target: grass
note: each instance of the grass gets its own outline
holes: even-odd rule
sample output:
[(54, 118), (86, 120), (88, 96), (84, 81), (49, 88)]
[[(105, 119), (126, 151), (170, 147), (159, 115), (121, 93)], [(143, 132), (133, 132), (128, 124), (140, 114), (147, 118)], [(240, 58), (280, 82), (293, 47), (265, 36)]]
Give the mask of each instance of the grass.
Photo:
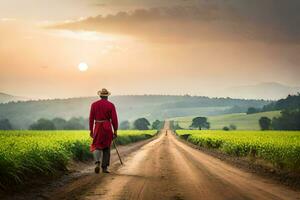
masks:
[(255, 159), (259, 158), (272, 163), (274, 167), (291, 171), (300, 172), (300, 131), (226, 131), (202, 130), (204, 131), (196, 130), (176, 130), (177, 134), (182, 138), (196, 145), (207, 148), (217, 149), (228, 154), (236, 156), (247, 157), (249, 156), (251, 159)]
[[(0, 138), (1, 142), (0, 147), (0, 187), (4, 188), (16, 184), (21, 184), (33, 176), (37, 177), (40, 176), (48, 176), (54, 174), (58, 171), (66, 170), (67, 165), (70, 160), (76, 160), (83, 161), (91, 158), (92, 156), (89, 150), (91, 139), (88, 131), (0, 131)], [(153, 130), (143, 131), (132, 130), (128, 131), (119, 131), (118, 134), (117, 143), (122, 145), (149, 138), (155, 135), (157, 131)]]
[[(236, 125), (238, 130), (258, 130), (260, 129), (258, 121), (263, 116), (271, 118), (280, 116), (280, 111), (271, 111), (269, 112), (265, 112), (247, 115), (246, 113), (241, 113), (231, 114), (212, 116), (208, 117), (208, 121), (210, 122), (211, 128), (212, 129), (221, 129), (225, 126), (230, 126), (228, 125), (232, 124)], [(197, 116), (190, 116), (186, 117), (181, 117), (172, 119), (172, 120), (177, 121), (182, 128), (187, 129), (188, 129), (191, 124), (192, 120), (192, 119)]]
[(177, 108), (169, 108), (159, 109), (153, 112), (152, 116), (156, 117), (161, 115), (165, 117), (169, 117), (170, 118), (174, 116), (191, 116), (196, 115), (207, 116), (214, 115), (221, 112), (226, 111), (224, 110), (231, 108), (229, 107), (186, 107), (182, 108), (181, 107)]

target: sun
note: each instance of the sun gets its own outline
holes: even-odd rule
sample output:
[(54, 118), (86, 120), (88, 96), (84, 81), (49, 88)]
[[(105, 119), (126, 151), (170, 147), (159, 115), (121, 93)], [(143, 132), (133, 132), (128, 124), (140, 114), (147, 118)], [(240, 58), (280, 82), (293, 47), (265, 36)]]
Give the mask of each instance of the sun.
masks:
[(79, 63), (78, 67), (79, 71), (83, 71), (81, 72), (87, 71), (89, 67), (85, 62), (80, 62), (82, 63)]

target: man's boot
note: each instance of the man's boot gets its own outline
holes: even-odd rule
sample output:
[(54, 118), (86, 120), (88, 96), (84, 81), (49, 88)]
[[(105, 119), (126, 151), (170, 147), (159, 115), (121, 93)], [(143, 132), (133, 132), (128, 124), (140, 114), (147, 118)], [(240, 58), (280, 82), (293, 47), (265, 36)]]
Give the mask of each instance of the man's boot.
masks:
[(97, 175), (100, 171), (100, 161), (96, 161), (98, 162), (95, 162), (96, 167), (95, 168), (95, 172)]
[(102, 167), (102, 173), (110, 173), (107, 169), (107, 167)]

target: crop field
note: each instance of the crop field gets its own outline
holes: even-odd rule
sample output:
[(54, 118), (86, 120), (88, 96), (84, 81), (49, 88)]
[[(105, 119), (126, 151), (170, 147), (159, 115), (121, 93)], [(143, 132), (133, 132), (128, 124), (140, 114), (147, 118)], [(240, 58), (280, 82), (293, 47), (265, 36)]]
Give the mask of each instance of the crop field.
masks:
[(204, 131), (196, 130), (177, 130), (176, 132), (179, 136), (196, 145), (207, 148), (217, 149), (225, 153), (236, 156), (247, 157), (247, 156), (254, 160), (257, 158), (267, 161), (277, 168), (296, 172), (300, 172), (300, 131), (224, 131), (202, 130)]
[[(280, 116), (280, 111), (269, 111), (271, 112), (266, 112), (251, 114), (247, 115), (246, 113), (240, 113), (230, 114), (211, 116), (208, 117), (208, 122), (210, 122), (211, 129), (221, 129), (225, 126), (229, 126), (231, 124), (236, 125), (238, 130), (260, 130), (259, 125), (258, 120), (259, 122), (260, 117), (269, 117), (271, 120), (273, 117), (277, 117)], [(197, 116), (191, 116), (187, 117), (181, 117), (170, 119), (178, 122), (179, 126), (180, 126), (185, 129), (188, 129), (192, 122), (192, 119)]]
[[(22, 184), (25, 180), (34, 175), (36, 178), (40, 175), (51, 175), (60, 170), (66, 170), (68, 162), (72, 159), (81, 161), (86, 160), (92, 157), (89, 148), (91, 141), (88, 131), (0, 131), (0, 187), (4, 188), (6, 186), (16, 184)], [(131, 130), (129, 131), (119, 131), (118, 134), (117, 143), (122, 145), (141, 140), (147, 139), (155, 135), (157, 131), (156, 130), (142, 131)]]

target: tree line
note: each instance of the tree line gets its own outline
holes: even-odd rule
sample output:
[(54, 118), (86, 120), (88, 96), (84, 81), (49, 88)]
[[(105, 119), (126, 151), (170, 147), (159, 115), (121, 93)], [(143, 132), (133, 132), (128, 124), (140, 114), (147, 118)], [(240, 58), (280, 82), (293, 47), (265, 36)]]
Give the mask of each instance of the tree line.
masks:
[(281, 116), (271, 119), (267, 117), (262, 117), (259, 119), (259, 123), (261, 130), (300, 130), (300, 93), (296, 94), (298, 95), (288, 95), (285, 99), (281, 99), (277, 101), (264, 106), (263, 107), (262, 109), (252, 107), (248, 108), (247, 114), (252, 114), (261, 112), (272, 111), (281, 110)]
[(29, 126), (29, 130), (84, 130), (88, 129), (88, 119), (81, 117), (75, 118), (77, 117), (72, 117), (71, 119), (67, 120), (66, 120), (62, 118), (55, 118), (51, 120), (43, 118), (40, 119), (35, 122)]
[(256, 107), (249, 107), (246, 113), (248, 114), (252, 114), (257, 113), (270, 111), (285, 110), (296, 110), (300, 108), (300, 93), (296, 94), (298, 95), (288, 95), (286, 98), (278, 100), (279, 101), (272, 102), (268, 104), (263, 106), (262, 108)]
[(261, 117), (259, 120), (259, 124), (261, 128), (261, 130), (300, 130), (300, 109), (293, 109), (291, 110), (287, 109), (283, 109), (285, 110), (281, 111), (281, 116), (271, 119), (267, 117)]
[(163, 126), (164, 122), (159, 120), (156, 120), (152, 122), (152, 124), (150, 123), (148, 119), (144, 118), (138, 118), (132, 123), (131, 123), (127, 120), (124, 121), (120, 123), (120, 129), (123, 130), (135, 129), (138, 130), (147, 130), (151, 129), (156, 130), (160, 130)]
[[(89, 129), (89, 123), (87, 118), (79, 117), (72, 117), (72, 118), (68, 120), (61, 118), (55, 118), (51, 119), (41, 118), (39, 119), (28, 127), (29, 130), (85, 130)], [(157, 120), (156, 120), (151, 123), (145, 118), (139, 118), (132, 122), (131, 124), (127, 119), (126, 121), (122, 121), (119, 126), (121, 130), (127, 130), (131, 129), (142, 130), (148, 130), (150, 129), (159, 130), (161, 129), (163, 125), (163, 121)], [(14, 128), (8, 119), (2, 119), (4, 120), (0, 120), (0, 130), (13, 130)]]

